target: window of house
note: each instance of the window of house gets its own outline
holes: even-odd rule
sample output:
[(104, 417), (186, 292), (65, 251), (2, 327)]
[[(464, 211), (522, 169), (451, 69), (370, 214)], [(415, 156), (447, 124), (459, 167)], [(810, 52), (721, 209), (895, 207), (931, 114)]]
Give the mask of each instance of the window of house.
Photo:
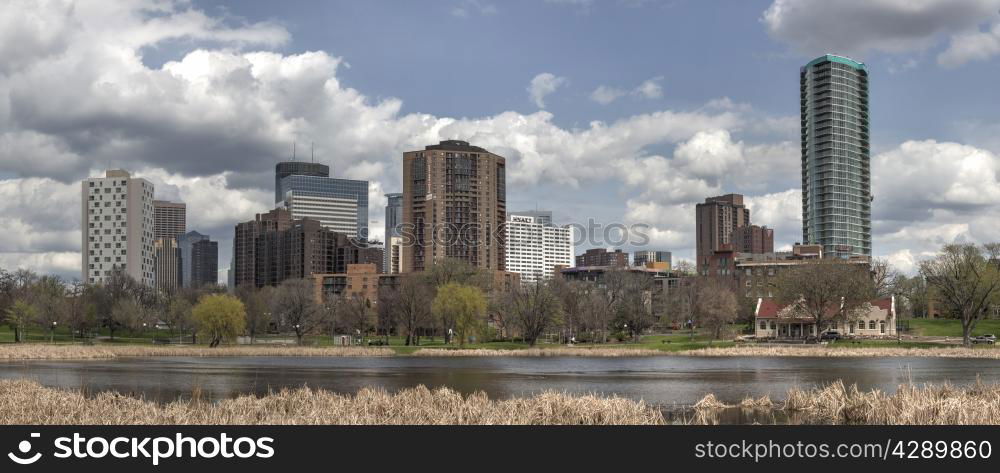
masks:
[(760, 324), (760, 329), (765, 330), (767, 329), (767, 322), (765, 321), (761, 321)]
[(858, 329), (864, 329), (865, 327), (864, 321), (859, 321), (858, 324)]
[(879, 325), (880, 332), (881, 334), (885, 334), (885, 322), (880, 322)]
[(875, 321), (870, 321), (869, 324), (869, 328), (870, 330), (874, 330), (876, 328), (875, 325)]

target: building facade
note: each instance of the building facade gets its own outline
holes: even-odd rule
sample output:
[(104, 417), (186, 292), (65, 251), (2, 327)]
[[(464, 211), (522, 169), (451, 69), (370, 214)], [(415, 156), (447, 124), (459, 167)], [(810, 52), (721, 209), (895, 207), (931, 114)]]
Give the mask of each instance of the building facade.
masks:
[(395, 236), (389, 239), (387, 243), (388, 244), (386, 258), (387, 266), (384, 267), (384, 272), (388, 274), (396, 274), (401, 273), (403, 237)]
[(320, 304), (336, 299), (356, 297), (361, 297), (373, 305), (377, 303), (380, 289), (389, 289), (398, 287), (400, 275), (381, 274), (374, 264), (366, 263), (348, 264), (344, 273), (340, 274), (313, 274), (315, 301)]
[[(897, 336), (897, 317), (895, 296), (872, 300), (863, 306), (857, 313), (850, 317), (845, 315), (833, 316), (819, 327), (813, 317), (799, 313), (792, 307), (783, 307), (771, 299), (759, 299), (755, 313), (755, 338), (766, 339), (801, 339), (820, 336), (826, 330), (835, 330), (842, 336), (865, 338), (891, 338)], [(830, 313), (834, 314), (838, 311), (836, 307), (830, 307)]]
[(506, 235), (506, 270), (520, 274), (521, 282), (530, 283), (550, 279), (557, 267), (570, 267), (573, 263), (573, 235), (571, 227), (558, 227), (552, 223), (551, 212), (515, 212), (508, 215), (505, 229)]
[(107, 170), (104, 178), (89, 178), (82, 181), (82, 281), (94, 284), (101, 284), (116, 271), (122, 271), (141, 283), (151, 286), (155, 285), (153, 183), (141, 178), (134, 178), (125, 170)]
[(733, 239), (735, 249), (741, 253), (762, 254), (774, 252), (774, 231), (766, 226), (748, 225), (735, 228)]
[(158, 289), (162, 291), (169, 291), (174, 290), (181, 286), (180, 271), (181, 258), (176, 239), (171, 237), (158, 238), (154, 242), (154, 260), (155, 284)]
[(801, 139), (803, 230), (803, 242), (821, 244), (827, 257), (871, 256), (871, 203), (868, 72), (865, 64), (840, 56), (827, 54), (813, 60), (800, 69)]
[(635, 266), (646, 266), (650, 264), (661, 263), (665, 263), (665, 266), (661, 269), (671, 269), (672, 265), (672, 253), (668, 251), (643, 250), (633, 252), (632, 264)]
[(348, 264), (369, 263), (377, 269), (382, 260), (381, 247), (369, 248), (364, 242), (326, 228), (318, 220), (308, 219), (292, 220), (288, 210), (279, 208), (266, 213), (257, 215), (253, 221), (237, 224), (234, 239), (234, 253), (232, 267), (234, 287), (247, 286), (260, 287), (278, 285), (289, 279), (311, 278), (315, 274), (337, 274), (344, 273)]
[[(189, 287), (200, 287), (218, 284), (218, 243), (207, 238), (195, 241), (191, 244), (190, 259), (188, 264), (190, 276)], [(182, 260), (182, 267), (184, 267), (184, 260)]]
[[(209, 253), (205, 247), (201, 247), (196, 255), (195, 248), (196, 244), (210, 240), (210, 236), (194, 231), (190, 231), (176, 238), (180, 254), (180, 276), (181, 286), (186, 288), (199, 287), (207, 283), (205, 279), (207, 268), (214, 263), (216, 278), (218, 265), (217, 242), (214, 260), (196, 260), (196, 258), (209, 258)], [(214, 284), (218, 281), (213, 279), (210, 283)]]
[(505, 271), (506, 261), (504, 224), (506, 219), (506, 182), (505, 159), (480, 147), (459, 140), (447, 140), (418, 151), (404, 152), (403, 157), (403, 225), (400, 230), (404, 238), (401, 272), (422, 271), (428, 269), (441, 259), (448, 258), (460, 259), (476, 267), (493, 271)]
[(400, 236), (399, 229), (399, 224), (402, 223), (403, 215), (403, 193), (388, 193), (384, 195), (387, 199), (387, 203), (385, 211), (385, 230), (384, 234), (385, 256), (383, 267), (387, 273), (399, 273), (399, 267), (398, 262), (394, 265), (391, 260), (393, 251), (399, 250), (393, 248), (393, 239)]
[(278, 189), (281, 200), (275, 203), (285, 207), (290, 211), (293, 219), (311, 218), (320, 221), (324, 227), (351, 237), (368, 239), (368, 181), (342, 179), (310, 175), (290, 174), (278, 180)]
[(739, 227), (750, 225), (750, 213), (743, 203), (743, 196), (739, 194), (729, 194), (725, 195), (707, 198), (704, 203), (696, 204), (696, 263), (698, 271), (703, 274), (709, 259), (715, 251), (726, 248), (732, 248), (734, 244), (733, 237), (735, 230)]
[(619, 267), (624, 268), (629, 266), (629, 260), (628, 253), (624, 252), (620, 249), (616, 249), (612, 251), (603, 248), (587, 249), (583, 254), (576, 256), (575, 263), (575, 267)]
[(182, 202), (173, 202), (158, 200), (153, 200), (154, 216), (154, 240), (158, 240), (162, 238), (176, 238), (186, 232), (186, 204)]
[(329, 177), (329, 166), (323, 164), (311, 162), (288, 161), (277, 163), (275, 167), (275, 203), (281, 202), (284, 198), (284, 194), (281, 184), (281, 180), (286, 177), (293, 175), (320, 177)]

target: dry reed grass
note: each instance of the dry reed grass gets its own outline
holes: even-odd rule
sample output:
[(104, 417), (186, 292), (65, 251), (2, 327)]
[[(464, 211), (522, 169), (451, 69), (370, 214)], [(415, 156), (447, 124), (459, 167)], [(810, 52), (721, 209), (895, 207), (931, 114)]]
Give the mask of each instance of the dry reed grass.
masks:
[(121, 357), (182, 356), (207, 357), (250, 356), (291, 356), (314, 357), (363, 356), (392, 356), (395, 352), (389, 348), (369, 347), (319, 347), (227, 346), (214, 348), (191, 346), (144, 346), (132, 345), (110, 346), (58, 345), (28, 344), (0, 345), (0, 361), (29, 360), (78, 360), (107, 359)]
[(213, 403), (196, 400), (160, 404), (114, 393), (100, 393), (88, 398), (78, 391), (48, 388), (30, 380), (0, 380), (0, 424), (149, 425), (267, 425), (290, 424), (333, 425), (439, 425), (443, 424), (484, 425), (566, 424), (585, 425), (664, 424), (664, 418), (659, 410), (644, 403), (616, 397), (578, 396), (548, 392), (525, 398), (492, 401), (482, 392), (465, 396), (446, 388), (430, 390), (423, 386), (403, 390), (394, 394), (381, 389), (365, 388), (353, 396), (306, 388), (286, 390), (260, 397), (246, 395)]
[(452, 349), (424, 348), (413, 352), (412, 356), (439, 357), (462, 357), (485, 356), (523, 357), (579, 356), (586, 357), (628, 357), (655, 356), (668, 354), (662, 351), (650, 349), (630, 348), (604, 348), (562, 347), (560, 348), (534, 348), (505, 350), (489, 349)]
[(949, 384), (918, 387), (911, 384), (900, 386), (894, 394), (888, 394), (880, 390), (860, 391), (856, 385), (847, 386), (841, 381), (826, 386), (807, 389), (792, 388), (780, 408), (768, 398), (745, 399), (737, 406), (727, 405), (716, 400), (715, 395), (709, 394), (695, 405), (695, 414), (690, 423), (712, 425), (718, 423), (720, 410), (737, 407), (767, 415), (781, 414), (787, 424), (877, 425), (1000, 425), (1000, 384), (977, 384), (958, 388)]
[(813, 346), (743, 346), (706, 348), (681, 352), (676, 354), (712, 357), (743, 356), (766, 357), (931, 357), (1000, 359), (1000, 349), (981, 348), (977, 349), (960, 347), (948, 348), (919, 348), (875, 347), (852, 348), (842, 347)]

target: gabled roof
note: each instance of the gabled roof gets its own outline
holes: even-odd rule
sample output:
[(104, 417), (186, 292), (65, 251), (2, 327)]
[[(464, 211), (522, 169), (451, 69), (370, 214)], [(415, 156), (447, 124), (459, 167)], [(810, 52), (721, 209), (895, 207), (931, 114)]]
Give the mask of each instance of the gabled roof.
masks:
[[(788, 306), (780, 304), (772, 298), (761, 298), (758, 302), (756, 313), (756, 318), (778, 318), (781, 311)], [(870, 303), (873, 306), (886, 311), (891, 315), (895, 315), (894, 304), (894, 296), (873, 299)], [(827, 311), (827, 316), (832, 316), (838, 311), (838, 307), (832, 306)], [(811, 317), (806, 317), (811, 320)]]

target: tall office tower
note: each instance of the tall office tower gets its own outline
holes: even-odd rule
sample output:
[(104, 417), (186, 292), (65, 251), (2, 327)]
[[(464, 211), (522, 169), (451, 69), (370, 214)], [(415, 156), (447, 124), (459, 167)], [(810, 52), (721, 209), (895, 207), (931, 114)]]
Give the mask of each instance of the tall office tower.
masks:
[(736, 228), (733, 236), (735, 251), (743, 253), (759, 254), (774, 253), (774, 231), (766, 226), (750, 225)]
[(175, 289), (180, 287), (180, 249), (178, 248), (176, 239), (171, 237), (157, 238), (154, 242), (154, 262), (155, 284), (158, 289), (166, 291)]
[(297, 220), (307, 218), (318, 220), (324, 227), (349, 236), (367, 240), (368, 234), (368, 181), (343, 179), (327, 177), (330, 169), (326, 166), (313, 163), (283, 162), (276, 165), (276, 203), (290, 211), (292, 218)]
[(827, 256), (843, 258), (856, 255), (871, 256), (871, 203), (868, 72), (864, 64), (844, 57), (828, 54), (815, 59), (800, 69), (801, 145), (803, 215), (803, 243), (821, 244)]
[(633, 257), (633, 266), (644, 266), (648, 264), (659, 263), (665, 263), (666, 265), (665, 269), (670, 269), (672, 265), (672, 253), (668, 251), (643, 250), (634, 252)]
[(173, 202), (158, 200), (153, 200), (154, 218), (154, 239), (158, 240), (162, 238), (176, 238), (186, 232), (186, 204), (182, 202)]
[(181, 285), (186, 288), (199, 287), (209, 284), (217, 284), (218, 270), (218, 249), (217, 242), (211, 241), (209, 236), (195, 231), (190, 231), (178, 237), (178, 247), (180, 251), (181, 261), (180, 265)]
[(154, 232), (153, 183), (141, 178), (133, 178), (125, 170), (108, 170), (104, 178), (89, 178), (82, 181), (82, 281), (100, 285), (116, 270), (124, 272), (143, 284), (153, 286), (155, 282), (153, 247)]
[(323, 164), (308, 162), (289, 161), (287, 162), (280, 162), (276, 165), (275, 172), (275, 202), (281, 202), (284, 198), (284, 194), (282, 191), (281, 180), (286, 177), (293, 175), (319, 177), (329, 177), (329, 166)]
[(552, 224), (551, 212), (514, 212), (508, 215), (506, 226), (506, 270), (519, 274), (522, 282), (528, 283), (551, 279), (557, 266), (571, 267), (574, 259), (572, 229), (568, 227), (559, 227)]
[(714, 252), (728, 246), (730, 250), (734, 249), (733, 234), (736, 228), (750, 225), (750, 213), (743, 203), (743, 196), (739, 194), (728, 194), (726, 195), (706, 198), (705, 202), (696, 205), (696, 253), (698, 270), (706, 269), (710, 259)]
[[(386, 272), (391, 274), (393, 266), (391, 259), (393, 250), (392, 243), (392, 239), (400, 235), (398, 226), (402, 221), (402, 211), (403, 193), (386, 193), (387, 203), (385, 211), (385, 231), (384, 236), (385, 254), (385, 259), (383, 266)], [(398, 273), (398, 264), (396, 267)]]
[(463, 260), (478, 268), (496, 271), (505, 270), (505, 234), (503, 227), (506, 219), (505, 158), (463, 141), (447, 140), (435, 145), (426, 146), (424, 150), (405, 152), (403, 156), (403, 226), (404, 246), (402, 272), (421, 271), (428, 269), (441, 259), (452, 258)]
[(188, 265), (190, 268), (190, 287), (202, 287), (208, 285), (214, 285), (218, 284), (218, 243), (207, 238), (195, 241), (191, 245), (190, 262)]

